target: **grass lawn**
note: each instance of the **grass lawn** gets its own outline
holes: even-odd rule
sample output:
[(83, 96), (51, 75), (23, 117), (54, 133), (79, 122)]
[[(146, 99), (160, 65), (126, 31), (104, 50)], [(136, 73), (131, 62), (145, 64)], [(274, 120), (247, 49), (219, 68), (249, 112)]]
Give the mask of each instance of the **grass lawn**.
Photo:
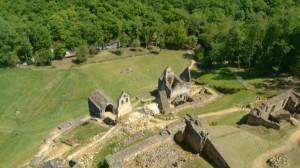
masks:
[[(75, 118), (88, 113), (87, 98), (92, 91), (97, 88), (102, 89), (116, 101), (122, 90), (129, 92), (133, 96), (151, 91), (157, 85), (157, 81), (163, 70), (168, 65), (172, 66), (175, 72), (179, 73), (186, 67), (190, 65), (191, 61), (182, 56), (187, 52), (181, 51), (165, 51), (158, 55), (148, 55), (123, 59), (114, 60), (107, 62), (88, 64), (81, 66), (75, 66), (70, 69), (48, 68), (26, 68), (4, 69), (0, 69), (0, 167), (19, 167), (27, 161), (31, 159), (38, 149), (41, 144), (41, 140), (46, 137), (50, 130), (54, 128), (59, 124), (71, 118)], [(131, 67), (132, 72), (128, 74), (120, 74), (120, 71)]]
[(100, 132), (104, 132), (108, 130), (109, 128), (101, 126), (97, 124), (89, 122), (88, 124), (83, 126), (83, 125), (77, 127), (63, 137), (61, 140), (72, 144), (82, 144), (89, 141), (89, 137), (90, 138), (100, 133)]
[[(266, 128), (262, 126), (250, 126), (245, 124), (245, 116), (248, 114), (245, 112), (238, 112), (236, 113), (228, 114), (223, 116), (219, 116), (209, 117), (206, 119), (209, 124), (208, 129), (212, 135), (212, 139), (217, 143), (219, 147), (222, 151), (224, 155), (228, 157), (232, 162), (232, 167), (239, 167), (241, 164), (244, 167), (252, 167), (252, 163), (254, 159), (263, 153), (267, 152), (281, 145), (284, 141), (288, 139), (291, 134), (298, 128), (294, 126), (289, 125), (280, 130), (270, 129)], [(241, 125), (238, 127), (236, 126)]]
[(221, 68), (219, 69), (213, 70), (206, 74), (198, 78), (198, 81), (202, 82), (208, 86), (212, 87), (222, 92), (226, 92), (225, 93), (229, 92), (234, 93), (241, 90), (245, 89), (243, 85), (237, 81), (235, 77), (230, 71), (228, 68)]

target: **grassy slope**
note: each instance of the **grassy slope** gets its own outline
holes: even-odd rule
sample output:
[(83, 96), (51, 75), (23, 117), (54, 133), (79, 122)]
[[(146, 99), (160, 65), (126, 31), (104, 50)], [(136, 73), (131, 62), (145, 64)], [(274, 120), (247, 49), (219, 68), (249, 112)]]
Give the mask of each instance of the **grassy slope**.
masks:
[[(12, 69), (0, 70), (0, 163), (0, 167), (18, 167), (33, 156), (37, 151), (42, 139), (48, 134), (51, 129), (70, 118), (74, 118), (88, 113), (87, 103), (86, 101), (87, 97), (93, 89), (98, 88), (102, 89), (115, 100), (116, 100), (122, 90), (128, 91), (133, 95), (141, 94), (150, 91), (157, 85), (157, 80), (166, 66), (171, 65), (177, 74), (190, 64), (190, 60), (183, 59), (182, 55), (186, 52), (165, 51), (159, 55), (150, 55), (87, 65), (80, 67), (75, 67), (69, 70), (57, 69), (42, 69), (38, 70), (24, 69)], [(130, 67), (134, 71), (126, 75), (121, 75), (120, 71)], [(20, 111), (18, 115), (15, 111)]]

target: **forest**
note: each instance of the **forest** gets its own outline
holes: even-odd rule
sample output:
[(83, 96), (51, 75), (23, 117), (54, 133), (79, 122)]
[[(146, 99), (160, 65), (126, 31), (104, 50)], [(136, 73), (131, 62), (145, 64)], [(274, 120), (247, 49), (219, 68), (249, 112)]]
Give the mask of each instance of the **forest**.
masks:
[(250, 71), (266, 74), (276, 72), (286, 72), (299, 74), (300, 70), (300, 0), (294, 0), (171, 0), (58, 0), (33, 0), (29, 1), (21, 0), (0, 0), (0, 67), (14, 67), (20, 62), (26, 62), (31, 63), (33, 59), (37, 65), (50, 65), (53, 59), (62, 59), (67, 50), (75, 51), (81, 57), (76, 57), (80, 61), (84, 61), (85, 55), (94, 53), (97, 48), (113, 40), (125, 45), (142, 46), (147, 47), (156, 36), (158, 46), (162, 48), (177, 49), (195, 48), (197, 43), (196, 59), (206, 67), (229, 65), (244, 68)]

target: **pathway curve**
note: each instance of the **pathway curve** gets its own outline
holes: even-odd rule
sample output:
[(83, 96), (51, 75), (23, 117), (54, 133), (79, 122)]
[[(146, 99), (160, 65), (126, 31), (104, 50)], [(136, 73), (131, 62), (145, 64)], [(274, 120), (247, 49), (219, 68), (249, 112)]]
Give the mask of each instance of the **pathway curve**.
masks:
[(214, 112), (203, 114), (198, 115), (199, 118), (209, 117), (213, 116), (217, 116), (229, 114), (243, 111), (249, 111), (251, 110), (247, 108), (233, 107), (231, 108), (230, 108)]
[(270, 158), (281, 153), (284, 153), (290, 151), (294, 148), (298, 146), (298, 142), (300, 138), (300, 128), (299, 128), (289, 137), (290, 138), (283, 143), (283, 144), (276, 148), (272, 150), (265, 153), (264, 153), (255, 159), (253, 163), (253, 168), (262, 168), (267, 167), (266, 161)]

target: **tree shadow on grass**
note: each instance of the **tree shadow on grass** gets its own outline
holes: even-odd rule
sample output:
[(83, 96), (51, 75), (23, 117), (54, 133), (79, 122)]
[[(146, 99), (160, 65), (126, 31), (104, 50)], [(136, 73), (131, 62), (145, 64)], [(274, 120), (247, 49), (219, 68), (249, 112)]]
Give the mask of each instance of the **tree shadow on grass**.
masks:
[(216, 71), (212, 71), (211, 73), (217, 75), (211, 79), (215, 80), (234, 80), (236, 79), (234, 75), (231, 73), (229, 69), (223, 68), (221, 69), (220, 69)]
[(195, 55), (193, 54), (189, 54), (187, 53), (183, 55), (183, 58), (191, 60), (195, 58)]
[(122, 51), (118, 50), (114, 51), (110, 51), (111, 53), (116, 55), (119, 56), (120, 56), (124, 53)]
[(247, 121), (249, 117), (249, 114), (244, 115), (238, 122), (235, 123), (240, 126), (241, 125), (247, 124)]
[(191, 77), (194, 79), (196, 79), (205, 74), (203, 71), (195, 70), (191, 70), (190, 73), (191, 73)]

